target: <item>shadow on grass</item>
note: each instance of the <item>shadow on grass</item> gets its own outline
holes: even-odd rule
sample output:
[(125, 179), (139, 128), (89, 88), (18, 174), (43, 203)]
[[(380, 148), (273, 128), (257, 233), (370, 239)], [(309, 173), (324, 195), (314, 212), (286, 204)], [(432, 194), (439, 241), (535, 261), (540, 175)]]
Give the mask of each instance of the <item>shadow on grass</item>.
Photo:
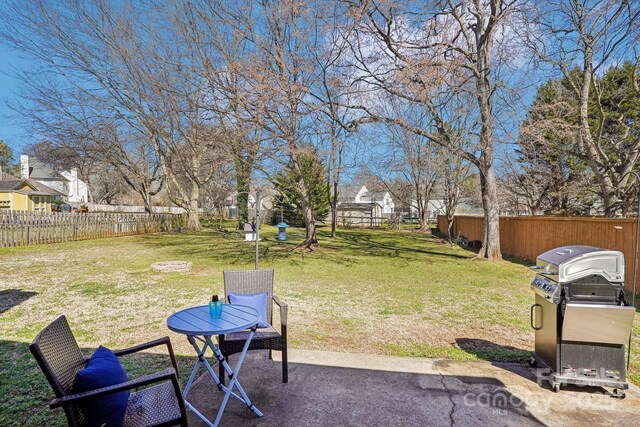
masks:
[(390, 251), (395, 251), (396, 254), (405, 253), (413, 254), (418, 253), (458, 259), (467, 259), (470, 257), (465, 254), (458, 254), (441, 251), (428, 250), (423, 248), (406, 246), (407, 236), (403, 235), (399, 235), (393, 238), (389, 238), (387, 234), (384, 237), (384, 241), (375, 239), (367, 233), (358, 234), (354, 233), (340, 235), (342, 239), (348, 247), (366, 255), (377, 256), (388, 256)]
[(509, 346), (500, 345), (490, 341), (482, 339), (470, 338), (455, 338), (456, 345), (465, 352), (475, 356), (480, 359), (492, 362), (498, 360), (503, 362), (518, 363), (527, 363), (531, 356), (531, 351)]
[[(54, 393), (30, 352), (27, 343), (0, 340), (0, 397), (0, 425), (4, 427), (23, 426), (59, 426), (66, 425), (66, 418), (62, 409), (49, 410), (48, 405), (50, 400), (54, 399)], [(142, 352), (137, 354), (127, 355), (120, 358), (130, 379), (161, 371), (172, 366), (168, 354), (156, 354)], [(185, 385), (196, 358), (194, 357), (177, 356), (181, 386)], [(83, 348), (82, 352), (86, 355), (92, 354), (96, 348)], [(157, 347), (157, 351), (164, 349), (166, 353), (166, 347)]]
[(36, 292), (27, 291), (23, 291), (19, 289), (9, 289), (0, 291), (0, 314), (1, 314), (18, 305), (32, 297), (36, 295)]
[[(153, 234), (140, 236), (141, 241), (145, 244), (153, 248), (166, 248), (170, 250), (173, 256), (180, 257), (187, 257), (208, 258), (213, 257), (226, 263), (233, 264), (250, 262), (253, 258), (255, 254), (255, 247), (253, 242), (246, 242), (238, 238), (234, 232), (220, 232), (207, 230), (202, 232), (191, 232), (168, 235), (164, 234)], [(264, 243), (261, 248), (261, 252), (265, 250)]]
[[(362, 256), (381, 257), (415, 256), (424, 254), (455, 259), (470, 259), (468, 253), (457, 254), (447, 250), (438, 250), (436, 243), (425, 240), (423, 236), (377, 232), (366, 230), (342, 230), (334, 240), (325, 236), (328, 232), (320, 232), (319, 236), (322, 240), (319, 250), (324, 258), (340, 264), (357, 262), (357, 259), (345, 258)], [(184, 257), (215, 258), (225, 264), (244, 264), (252, 262), (255, 256), (255, 243), (242, 240), (240, 235), (234, 231), (222, 231), (207, 230), (200, 232), (179, 233), (170, 235), (156, 234), (140, 236), (143, 243), (154, 248), (165, 248), (171, 252), (171, 256)], [(297, 248), (297, 243), (303, 239), (304, 234), (299, 230), (292, 230), (289, 234), (289, 241), (285, 243), (274, 240), (275, 230), (265, 228), (264, 239), (259, 243), (260, 258), (270, 262), (277, 260), (297, 262), (304, 258), (308, 252)]]

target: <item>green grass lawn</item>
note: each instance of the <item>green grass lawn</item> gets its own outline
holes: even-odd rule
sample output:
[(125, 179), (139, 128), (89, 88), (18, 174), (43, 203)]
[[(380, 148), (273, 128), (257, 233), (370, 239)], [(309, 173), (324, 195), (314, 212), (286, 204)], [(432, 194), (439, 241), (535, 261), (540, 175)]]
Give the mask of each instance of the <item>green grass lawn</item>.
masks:
[[(474, 253), (446, 244), (431, 235), (408, 230), (339, 230), (337, 239), (330, 239), (326, 228), (319, 231), (321, 247), (312, 252), (294, 248), (305, 237), (303, 229), (289, 229), (290, 243), (275, 242), (276, 228), (264, 226), (260, 248), (260, 267), (275, 269), (276, 294), (289, 304), (289, 347), (407, 356), (525, 362), (533, 347), (533, 333), (529, 326), (529, 307), (534, 297), (528, 286), (533, 276), (525, 265), (514, 260), (494, 262), (472, 260)], [(113, 348), (121, 348), (161, 336), (170, 335), (185, 375), (192, 364), (193, 351), (184, 337), (170, 332), (166, 327), (166, 317), (179, 309), (206, 303), (214, 293), (222, 294), (222, 271), (226, 269), (251, 269), (254, 265), (254, 245), (243, 241), (240, 233), (208, 230), (196, 233), (158, 234), (8, 249), (0, 249), (0, 396), (0, 425), (53, 425), (65, 423), (62, 411), (49, 411), (45, 405), (52, 393), (28, 351), (28, 345), (40, 329), (60, 314), (66, 314), (80, 344), (89, 353), (100, 344)], [(127, 360), (126, 368), (134, 376), (166, 364), (164, 356), (147, 354)], [(154, 273), (150, 267), (152, 262), (183, 259), (194, 263), (189, 273)], [(635, 319), (631, 379), (640, 382), (640, 319)]]

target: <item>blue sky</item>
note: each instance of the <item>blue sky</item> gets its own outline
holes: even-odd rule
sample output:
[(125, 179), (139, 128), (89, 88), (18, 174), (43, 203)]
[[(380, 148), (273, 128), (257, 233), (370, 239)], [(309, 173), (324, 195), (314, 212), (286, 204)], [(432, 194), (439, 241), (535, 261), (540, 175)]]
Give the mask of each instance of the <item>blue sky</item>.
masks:
[(17, 98), (15, 94), (17, 90), (19, 82), (11, 76), (16, 70), (20, 70), (25, 68), (27, 64), (16, 52), (12, 52), (6, 47), (0, 44), (0, 138), (14, 150), (14, 155), (18, 157), (24, 145), (31, 142), (25, 134), (20, 124), (15, 119), (11, 119), (7, 117), (13, 113), (7, 106), (7, 102), (15, 101)]

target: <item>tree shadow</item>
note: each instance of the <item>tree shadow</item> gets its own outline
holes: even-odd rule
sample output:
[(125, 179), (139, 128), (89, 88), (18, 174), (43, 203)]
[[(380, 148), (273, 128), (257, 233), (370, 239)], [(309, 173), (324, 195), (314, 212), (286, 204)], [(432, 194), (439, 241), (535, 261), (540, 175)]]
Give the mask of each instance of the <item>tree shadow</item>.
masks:
[[(3, 397), (0, 401), (0, 425), (4, 427), (33, 426), (51, 426), (66, 425), (66, 418), (62, 409), (49, 410), (48, 404), (55, 396), (44, 375), (29, 350), (28, 343), (0, 340), (0, 393)], [(119, 357), (130, 379), (157, 372), (172, 367), (168, 354), (163, 354), (143, 352)], [(175, 356), (178, 363), (181, 386), (184, 388), (192, 367), (195, 363), (196, 357)], [(88, 356), (94, 352), (96, 348), (82, 348), (82, 353)], [(166, 347), (157, 347), (158, 351), (166, 350)]]
[(1, 314), (18, 305), (32, 297), (38, 293), (34, 292), (28, 291), (23, 291), (19, 289), (9, 289), (5, 290), (0, 290), (0, 314)]
[(413, 254), (417, 253), (433, 255), (443, 257), (459, 259), (469, 259), (468, 254), (457, 254), (405, 246), (406, 240), (406, 236), (400, 236), (393, 238), (386, 236), (384, 242), (377, 240), (366, 234), (360, 234), (350, 233), (341, 236), (346, 246), (368, 255), (377, 256), (388, 256), (390, 251), (394, 251), (397, 253), (404, 253)]

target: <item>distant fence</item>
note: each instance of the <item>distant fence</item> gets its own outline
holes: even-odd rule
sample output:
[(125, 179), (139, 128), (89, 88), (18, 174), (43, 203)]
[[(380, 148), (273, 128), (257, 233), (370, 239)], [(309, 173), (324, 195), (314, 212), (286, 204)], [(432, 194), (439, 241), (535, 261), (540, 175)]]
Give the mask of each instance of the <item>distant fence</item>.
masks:
[[(134, 205), (109, 205), (105, 204), (85, 203), (90, 213), (91, 212), (135, 213), (145, 213), (145, 209), (144, 206)], [(155, 214), (181, 214), (186, 213), (186, 209), (179, 207), (174, 207), (152, 206), (152, 212)]]
[(71, 213), (48, 213), (16, 211), (0, 212), (0, 247), (20, 246), (113, 237), (167, 231), (173, 228), (184, 226), (186, 222), (186, 216), (182, 215), (162, 214)]
[[(502, 254), (522, 258), (527, 260), (534, 264), (538, 255), (553, 248), (568, 245), (587, 245), (621, 251), (625, 257), (625, 287), (631, 290), (633, 282), (633, 264), (635, 237), (635, 219), (629, 218), (550, 217), (540, 216), (505, 216), (500, 218), (500, 242)], [(484, 225), (484, 218), (480, 216), (455, 216), (453, 230), (454, 237), (460, 235), (469, 241), (481, 241), (483, 237)], [(447, 234), (447, 221), (445, 216), (438, 216), (438, 230), (442, 233)]]
[(374, 228), (378, 228), (389, 221), (389, 219), (385, 217), (381, 217), (367, 216), (366, 215), (360, 216), (356, 215), (352, 216), (339, 214), (337, 217), (337, 225), (344, 227), (351, 227)]

